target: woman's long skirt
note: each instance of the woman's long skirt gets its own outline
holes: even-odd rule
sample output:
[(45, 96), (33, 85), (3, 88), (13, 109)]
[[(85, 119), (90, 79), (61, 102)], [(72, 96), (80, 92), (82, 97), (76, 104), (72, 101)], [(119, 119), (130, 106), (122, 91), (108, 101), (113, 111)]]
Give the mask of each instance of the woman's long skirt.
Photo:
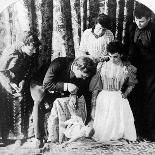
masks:
[(103, 142), (113, 140), (117, 140), (121, 138), (127, 139), (133, 141), (137, 140), (136, 139), (136, 131), (134, 123), (134, 119), (129, 103), (127, 99), (123, 99), (120, 91), (108, 91), (102, 90), (99, 94), (96, 101), (96, 108), (94, 122), (93, 126), (95, 131), (94, 137), (93, 137), (96, 141)]
[(139, 82), (136, 88), (136, 90), (135, 95), (137, 99), (136, 104), (137, 116), (138, 132), (141, 137), (151, 139), (149, 140), (155, 141), (155, 69), (152, 65), (145, 70), (140, 70), (138, 76), (138, 80)]

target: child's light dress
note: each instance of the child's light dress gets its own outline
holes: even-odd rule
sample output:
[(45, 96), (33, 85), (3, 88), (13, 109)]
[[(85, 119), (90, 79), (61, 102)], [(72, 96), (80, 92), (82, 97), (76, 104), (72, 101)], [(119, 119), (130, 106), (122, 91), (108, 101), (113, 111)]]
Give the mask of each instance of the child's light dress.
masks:
[(67, 128), (65, 129), (64, 133), (67, 138), (72, 138), (78, 135), (79, 135), (83, 134), (84, 137), (84, 132), (82, 134), (82, 132), (85, 127), (84, 122), (83, 124), (83, 119), (81, 117), (77, 116), (70, 116), (72, 117), (68, 120), (64, 122), (67, 124)]

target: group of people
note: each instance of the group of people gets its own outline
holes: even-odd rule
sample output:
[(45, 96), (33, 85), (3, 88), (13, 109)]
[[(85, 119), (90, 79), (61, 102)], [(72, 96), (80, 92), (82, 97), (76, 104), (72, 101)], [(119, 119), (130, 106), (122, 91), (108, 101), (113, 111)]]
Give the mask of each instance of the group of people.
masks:
[[(29, 89), (33, 102), (32, 114), (33, 118), (34, 138), (22, 145), (36, 148), (42, 147), (45, 141), (45, 146), (49, 146), (49, 144), (59, 142), (64, 146), (82, 137), (90, 137), (99, 142), (106, 142), (112, 140), (118, 140), (122, 138), (131, 141), (136, 141), (138, 137), (147, 138), (153, 141), (155, 140), (155, 113), (154, 104), (155, 96), (154, 87), (155, 48), (154, 42), (155, 40), (155, 30), (154, 25), (151, 21), (151, 11), (143, 5), (139, 5), (134, 11), (135, 21), (129, 28), (129, 33), (125, 37), (125, 45), (119, 41), (114, 39), (114, 36), (107, 26), (110, 21), (108, 16), (104, 14), (100, 14), (96, 20), (93, 28), (85, 30), (82, 36), (79, 51), (76, 58), (60, 57), (55, 59), (48, 65), (44, 67), (44, 71), (38, 73), (32, 74), (32, 66), (30, 62), (30, 57), (26, 56), (34, 52), (36, 48), (31, 35), (26, 35), (22, 43), (11, 48), (13, 52), (7, 57), (7, 61), (1, 66), (0, 75), (2, 78), (1, 85), (9, 91), (13, 90), (17, 93), (21, 93), (25, 85), (25, 81), (29, 81)], [(49, 112), (49, 116), (47, 122), (47, 139), (44, 141), (44, 115)], [(10, 88), (8, 90), (3, 80), (9, 79)], [(21, 137), (15, 144), (21, 146)], [(2, 139), (6, 140), (5, 135)], [(41, 44), (37, 43), (37, 47)]]

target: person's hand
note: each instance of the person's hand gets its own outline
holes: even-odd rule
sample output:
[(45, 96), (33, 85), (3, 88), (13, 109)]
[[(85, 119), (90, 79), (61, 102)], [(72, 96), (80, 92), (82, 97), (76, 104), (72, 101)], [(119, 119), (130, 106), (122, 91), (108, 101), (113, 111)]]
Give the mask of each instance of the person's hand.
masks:
[(78, 89), (78, 88), (75, 84), (69, 83), (67, 83), (67, 89), (70, 93), (75, 94), (77, 93)]
[(46, 110), (50, 108), (50, 106), (46, 101), (45, 106)]
[(15, 78), (15, 74), (14, 73), (10, 71), (6, 71), (6, 74), (10, 76), (12, 80), (13, 79)]
[(19, 84), (19, 90), (20, 92), (23, 88), (25, 81), (23, 79)]
[(16, 92), (16, 93), (20, 93), (20, 89), (16, 84), (11, 82), (10, 85)]
[(127, 98), (127, 94), (126, 93), (122, 93), (122, 98), (126, 99)]

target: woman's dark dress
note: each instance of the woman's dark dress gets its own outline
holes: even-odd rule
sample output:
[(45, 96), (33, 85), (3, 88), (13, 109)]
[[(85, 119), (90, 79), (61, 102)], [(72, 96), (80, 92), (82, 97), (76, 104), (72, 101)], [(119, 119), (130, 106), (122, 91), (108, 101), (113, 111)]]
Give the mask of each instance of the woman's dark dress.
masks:
[(142, 29), (138, 29), (137, 26), (132, 26), (132, 28), (135, 27), (135, 31), (131, 30), (132, 33), (130, 35), (130, 46), (129, 50), (130, 58), (131, 63), (137, 67), (138, 71), (137, 73), (138, 83), (135, 89), (135, 99), (136, 104), (135, 106), (136, 110), (136, 114), (137, 130), (141, 137), (148, 138), (152, 140), (155, 140), (155, 26), (154, 24), (150, 22), (146, 27)]

